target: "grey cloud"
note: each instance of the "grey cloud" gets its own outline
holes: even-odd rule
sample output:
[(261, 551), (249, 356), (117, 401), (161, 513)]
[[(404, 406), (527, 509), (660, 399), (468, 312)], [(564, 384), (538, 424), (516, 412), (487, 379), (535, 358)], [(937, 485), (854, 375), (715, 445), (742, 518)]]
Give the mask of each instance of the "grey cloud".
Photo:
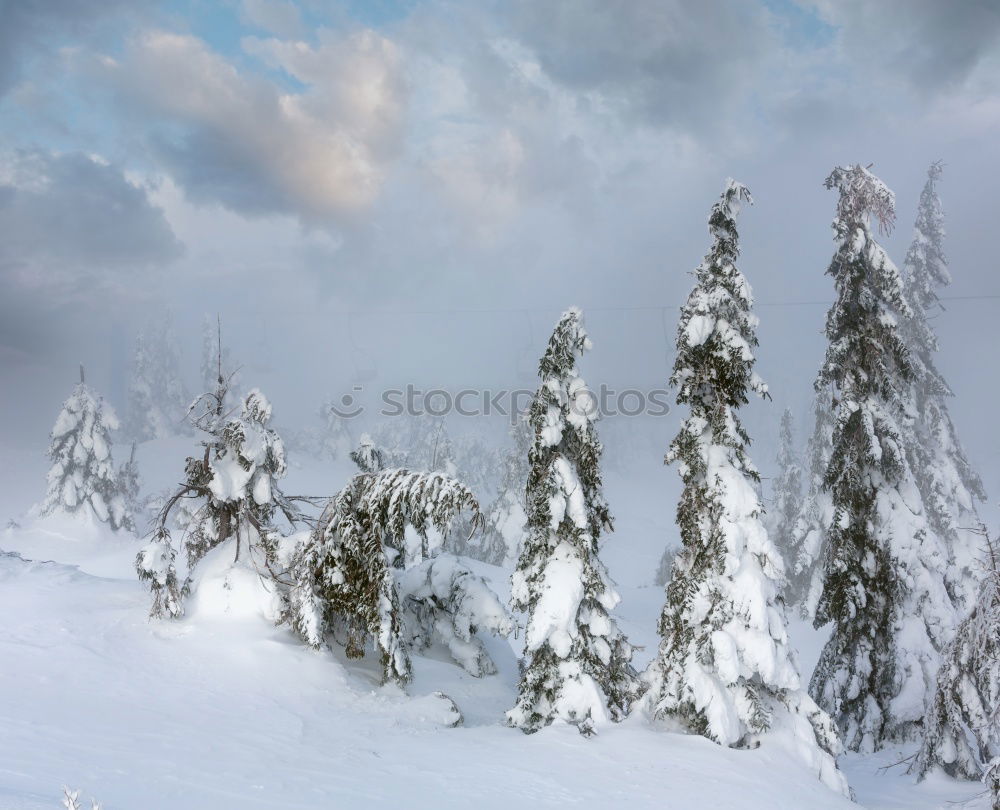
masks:
[(963, 83), (985, 59), (1000, 57), (1000, 5), (994, 0), (955, 0), (948, 2), (932, 0), (805, 0), (803, 4), (814, 7), (827, 22), (839, 28), (840, 44), (851, 63), (861, 70), (872, 69), (901, 78), (920, 92), (939, 91)]
[(131, 271), (165, 263), (179, 254), (181, 248), (161, 211), (151, 204), (144, 190), (129, 183), (118, 168), (77, 153), (58, 155), (36, 150), (15, 152), (0, 178), (0, 264), (7, 278), (14, 273), (34, 275), (33, 282), (43, 287), (48, 275), (59, 276), (70, 270), (81, 284), (91, 280), (90, 273), (113, 271)]
[(109, 18), (124, 13), (131, 15), (142, 10), (149, 4), (144, 0), (41, 0), (0, 0), (0, 99), (24, 76), (26, 65), (33, 56), (46, 56), (65, 38), (77, 41)]
[(13, 358), (43, 355), (57, 346), (70, 347), (80, 358), (94, 356), (92, 345), (122, 311), (124, 302), (135, 301), (150, 282), (150, 270), (164, 266), (183, 250), (160, 210), (150, 204), (145, 191), (127, 182), (119, 168), (96, 161), (80, 153), (56, 155), (36, 150), (16, 153), (0, 161), (0, 352)]
[(736, 0), (707, 0), (697, 3), (668, 0), (652, 3), (623, 0), (524, 0), (518, 4), (514, 22), (514, 34), (534, 51), (541, 65), (552, 78), (580, 91), (599, 93), (605, 102), (650, 123), (699, 128), (749, 89), (774, 38), (762, 9)]

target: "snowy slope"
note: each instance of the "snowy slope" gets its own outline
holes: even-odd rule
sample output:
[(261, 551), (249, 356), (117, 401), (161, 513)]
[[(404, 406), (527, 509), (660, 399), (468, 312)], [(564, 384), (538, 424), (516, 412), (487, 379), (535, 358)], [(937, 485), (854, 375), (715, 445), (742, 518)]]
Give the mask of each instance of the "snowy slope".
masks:
[[(55, 562), (28, 562), (12, 555), (0, 559), (0, 810), (56, 808), (64, 783), (103, 800), (105, 810), (268, 808), (592, 807), (829, 810), (852, 807), (781, 750), (766, 746), (754, 751), (725, 750), (704, 739), (653, 729), (637, 716), (588, 740), (569, 727), (552, 727), (530, 737), (502, 726), (500, 718), (516, 697), (518, 639), (485, 639), (500, 674), (476, 680), (449, 661), (446, 652), (414, 659), (415, 679), (407, 694), (379, 686), (375, 661), (348, 662), (337, 652), (314, 652), (263, 619), (193, 616), (180, 622), (148, 622), (148, 594), (131, 573), (136, 542), (66, 525), (37, 528), (0, 530), (0, 548)], [(612, 474), (607, 496), (620, 518), (605, 555), (622, 590), (622, 627), (643, 650), (638, 663), (643, 666), (655, 648), (655, 625), (663, 591), (648, 584), (664, 541), (674, 542), (670, 508), (652, 488), (640, 492)], [(933, 808), (972, 797), (979, 788), (939, 777), (917, 787), (906, 773), (875, 774), (876, 768), (900, 757), (891, 751), (878, 758), (846, 760), (845, 768), (862, 804), (872, 808)], [(295, 492), (314, 482), (310, 495), (330, 491), (347, 469), (307, 464), (290, 474)], [(170, 483), (170, 472), (154, 470), (156, 457), (176, 464), (178, 447), (145, 458), (150, 489)], [(505, 594), (506, 572), (479, 563), (475, 568)], [(464, 715), (464, 725), (454, 728), (450, 705), (433, 695), (439, 689), (453, 698)], [(812, 630), (796, 625), (792, 634), (819, 650)]]

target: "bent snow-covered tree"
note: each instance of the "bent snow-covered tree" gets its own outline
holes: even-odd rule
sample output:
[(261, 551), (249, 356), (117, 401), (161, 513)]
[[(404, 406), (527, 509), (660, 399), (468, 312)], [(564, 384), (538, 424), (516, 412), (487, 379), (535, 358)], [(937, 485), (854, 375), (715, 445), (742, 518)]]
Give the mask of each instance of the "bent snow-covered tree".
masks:
[[(203, 457), (186, 459), (185, 482), (162, 507), (156, 519), (150, 543), (137, 555), (136, 566), (139, 578), (149, 583), (153, 597), (152, 617), (183, 615), (183, 598), (191, 591), (191, 572), (207, 553), (227, 542), (232, 542), (234, 563), (243, 553), (254, 568), (269, 570), (275, 561), (273, 518), (279, 511), (292, 525), (302, 517), (291, 500), (282, 493), (277, 482), (287, 471), (282, 440), (268, 427), (272, 408), (262, 393), (254, 388), (244, 398), (239, 416), (229, 419), (223, 409), (228, 388), (221, 373), (217, 391), (201, 396), (192, 406), (192, 423), (205, 433)], [(181, 503), (186, 506), (182, 542), (189, 572), (186, 582), (179, 583), (176, 569), (176, 553), (168, 524), (173, 509)]]
[(516, 705), (506, 715), (509, 724), (531, 733), (556, 720), (577, 724), (582, 733), (591, 733), (596, 723), (624, 718), (641, 688), (631, 662), (633, 650), (611, 614), (620, 599), (598, 554), (600, 536), (612, 528), (612, 519), (603, 495), (599, 463), (602, 449), (594, 424), (599, 414), (577, 368), (577, 359), (590, 346), (578, 308), (561, 316), (539, 365), (540, 384), (529, 410), (529, 423), (534, 435), (529, 457), (527, 488), (527, 522), (520, 554), (512, 580), (512, 605), (528, 615), (525, 642), (525, 658)]
[(950, 552), (947, 582), (954, 599), (966, 611), (974, 599), (979, 545), (977, 501), (984, 502), (986, 497), (981, 480), (971, 466), (960, 442), (946, 403), (952, 392), (934, 362), (939, 343), (928, 319), (929, 314), (941, 307), (937, 291), (952, 282), (943, 249), (944, 217), (936, 186), (942, 172), (942, 165), (934, 162), (928, 170), (928, 178), (921, 194), (913, 240), (904, 260), (905, 290), (911, 313), (904, 321), (902, 330), (914, 367), (913, 392), (914, 427), (907, 445), (907, 455), (928, 514), (930, 528), (944, 540)]
[[(496, 671), (491, 660), (474, 635), (480, 628), (504, 635), (511, 629), (504, 610), (483, 581), (448, 555), (436, 556), (457, 514), (468, 509), (480, 523), (478, 503), (470, 490), (462, 483), (440, 472), (413, 472), (401, 469), (383, 470), (370, 463), (372, 453), (356, 453), (362, 471), (330, 500), (309, 539), (293, 551), (289, 567), (288, 621), (308, 645), (323, 646), (328, 635), (344, 635), (347, 657), (361, 658), (370, 640), (380, 657), (384, 680), (405, 684), (411, 676), (409, 645), (422, 649), (435, 640), (444, 643), (462, 666), (476, 676)], [(397, 584), (396, 571), (401, 572), (401, 584)]]
[(802, 686), (789, 641), (781, 593), (784, 577), (782, 558), (762, 523), (762, 509), (757, 492), (759, 476), (748, 455), (749, 438), (739, 419), (739, 409), (748, 403), (750, 392), (765, 397), (768, 389), (754, 371), (757, 319), (752, 313), (751, 286), (735, 265), (739, 252), (735, 218), (742, 203), (752, 201), (746, 186), (730, 180), (708, 219), (713, 246), (695, 272), (695, 284), (681, 312), (671, 384), (677, 391), (677, 402), (691, 409), (666, 456), (666, 463), (677, 464), (684, 486), (676, 512), (683, 546), (674, 563), (659, 624), (661, 644), (645, 676), (650, 688), (643, 702), (655, 718), (672, 717), (692, 731), (727, 746), (750, 746), (770, 731), (793, 738), (796, 751), (827, 785), (846, 794), (846, 782), (833, 759), (840, 747), (830, 718), (818, 708)]
[(943, 648), (952, 638), (958, 619), (946, 582), (950, 553), (927, 523), (926, 512), (905, 453), (912, 442), (914, 404), (911, 395), (915, 368), (901, 333), (900, 320), (911, 316), (901, 274), (872, 235), (868, 219), (873, 215), (888, 228), (894, 217), (893, 193), (864, 167), (836, 168), (825, 183), (840, 194), (833, 226), (838, 247), (827, 272), (835, 280), (836, 298), (825, 323), (829, 345), (815, 387), (831, 387), (835, 405), (832, 453), (823, 484), (831, 495), (834, 514), (823, 541), (822, 586), (815, 617), (815, 626), (834, 625), (809, 685), (812, 696), (834, 718), (849, 749), (864, 751), (876, 750), (888, 740), (913, 738), (918, 732)]
[(59, 511), (69, 513), (86, 510), (113, 529), (133, 529), (132, 520), (113, 460), (110, 432), (119, 428), (118, 419), (111, 407), (85, 384), (81, 365), (81, 381), (63, 405), (52, 430), (48, 457), (52, 463), (47, 476), (47, 494), (40, 511), (44, 515)]
[(982, 531), (980, 535), (987, 547), (985, 570), (976, 599), (969, 614), (960, 625), (954, 639), (944, 652), (942, 665), (938, 673), (935, 693), (924, 724), (922, 745), (913, 767), (921, 779), (931, 770), (937, 767), (954, 777), (973, 780), (985, 777), (993, 761), (1000, 756), (1000, 565), (999, 552)]

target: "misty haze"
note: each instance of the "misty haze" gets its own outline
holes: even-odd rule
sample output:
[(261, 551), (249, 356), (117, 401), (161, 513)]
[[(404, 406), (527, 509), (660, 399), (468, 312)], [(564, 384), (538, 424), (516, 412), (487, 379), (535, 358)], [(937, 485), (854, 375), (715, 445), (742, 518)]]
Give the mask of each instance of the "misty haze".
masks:
[(974, 0), (0, 0), (0, 810), (227, 810), (231, 808), (644, 808), (1000, 810), (1000, 436), (993, 421), (1000, 376), (1000, 284), (993, 241), (1000, 216), (1000, 2)]

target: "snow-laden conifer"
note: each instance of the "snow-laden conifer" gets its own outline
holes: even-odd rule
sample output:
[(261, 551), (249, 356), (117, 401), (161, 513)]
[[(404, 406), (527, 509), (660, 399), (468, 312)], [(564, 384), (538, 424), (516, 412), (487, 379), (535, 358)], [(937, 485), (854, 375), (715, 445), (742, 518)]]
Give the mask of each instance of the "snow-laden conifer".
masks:
[(982, 778), (989, 784), (988, 772), (992, 763), (1000, 756), (1000, 562), (999, 553), (983, 532), (977, 535), (986, 545), (985, 571), (981, 577), (978, 593), (969, 614), (959, 626), (955, 637), (943, 653), (943, 662), (937, 674), (936, 688), (924, 724), (922, 745), (914, 765), (920, 779), (937, 766), (953, 777), (973, 780)]
[(132, 521), (113, 460), (111, 432), (120, 428), (114, 409), (84, 383), (82, 366), (81, 381), (63, 405), (52, 429), (48, 454), (51, 464), (47, 477), (47, 493), (40, 510), (42, 516), (55, 512), (76, 513), (84, 509), (114, 529), (133, 529)]
[(929, 526), (920, 494), (906, 456), (912, 432), (914, 366), (901, 333), (900, 320), (911, 316), (900, 273), (870, 231), (870, 215), (889, 227), (894, 217), (894, 195), (880, 180), (860, 165), (834, 169), (825, 186), (840, 193), (833, 225), (837, 248), (828, 271), (835, 281), (836, 299), (827, 316), (826, 333), (829, 344), (815, 387), (833, 391), (835, 415), (831, 456), (823, 484), (831, 494), (834, 515), (823, 541), (822, 586), (815, 617), (815, 626), (834, 625), (810, 683), (810, 694), (836, 721), (848, 749), (865, 751), (879, 748), (887, 741), (916, 736), (940, 660), (939, 653), (954, 634), (958, 616), (945, 583), (950, 553)]
[(611, 614), (620, 599), (598, 553), (601, 534), (612, 529), (612, 519), (603, 495), (599, 463), (602, 449), (594, 424), (598, 415), (593, 398), (577, 368), (577, 360), (590, 346), (579, 309), (572, 308), (561, 316), (539, 365), (540, 384), (528, 412), (532, 434), (527, 485), (527, 524), (512, 584), (513, 608), (526, 613), (525, 658), (516, 705), (507, 714), (508, 723), (529, 733), (558, 720), (578, 725), (582, 733), (591, 733), (598, 722), (623, 719), (640, 691), (639, 681), (630, 662), (634, 651)]
[(942, 172), (942, 164), (934, 163), (929, 168), (927, 181), (921, 193), (913, 239), (904, 262), (906, 295), (912, 315), (904, 320), (902, 329), (914, 367), (912, 415), (916, 423), (907, 446), (907, 455), (925, 506), (930, 527), (948, 546), (951, 558), (947, 579), (950, 590), (957, 603), (967, 609), (975, 597), (978, 542), (976, 528), (980, 523), (975, 501), (984, 502), (986, 497), (981, 480), (970, 464), (958, 437), (946, 403), (952, 392), (934, 362), (939, 343), (929, 321), (929, 315), (940, 307), (938, 290), (952, 282), (943, 248), (944, 217), (936, 186)]
[[(436, 556), (456, 516), (464, 509), (478, 515), (479, 507), (474, 495), (464, 484), (440, 472), (413, 472), (402, 469), (362, 471), (330, 500), (308, 540), (294, 551), (289, 568), (288, 620), (306, 643), (317, 647), (325, 644), (328, 634), (346, 636), (347, 657), (361, 658), (370, 641), (380, 656), (384, 680), (403, 683), (410, 679), (410, 663), (402, 607), (394, 569), (408, 570)], [(442, 616), (450, 609), (463, 610), (463, 598), (453, 590), (463, 584), (452, 577), (441, 589), (442, 596), (424, 629), (447, 633)], [(415, 589), (419, 599), (431, 598)]]
[[(245, 395), (239, 415), (228, 418), (224, 408), (227, 392), (226, 381), (220, 372), (217, 390), (198, 398), (192, 406), (192, 423), (204, 433), (202, 457), (186, 459), (185, 482), (165, 503), (156, 518), (150, 543), (137, 555), (136, 566), (140, 579), (148, 582), (154, 597), (151, 616), (182, 616), (184, 598), (191, 589), (191, 572), (206, 553), (232, 540), (234, 563), (244, 553), (255, 569), (268, 569), (274, 562), (275, 529), (272, 522), (279, 511), (291, 523), (302, 517), (277, 484), (287, 471), (283, 443), (276, 433), (268, 427), (272, 413), (270, 403), (257, 388)], [(183, 584), (178, 582), (176, 566), (177, 549), (173, 546), (169, 524), (172, 510), (181, 502), (187, 506), (182, 542), (190, 575)]]
[(788, 579), (785, 594), (787, 604), (798, 606), (805, 618), (813, 619), (822, 588), (822, 548), (834, 515), (832, 496), (825, 484), (826, 474), (832, 452), (834, 417), (830, 386), (822, 386), (816, 391), (813, 404), (814, 418), (814, 430), (808, 442), (806, 452), (808, 480), (807, 492), (792, 528), (786, 562)]
[(757, 318), (753, 315), (751, 286), (736, 266), (739, 250), (735, 218), (742, 203), (752, 201), (746, 186), (730, 180), (708, 219), (713, 246), (695, 272), (695, 284), (681, 312), (671, 384), (677, 391), (677, 402), (691, 409), (664, 460), (677, 465), (685, 487), (676, 511), (683, 546), (673, 565), (659, 626), (662, 643), (645, 676), (650, 688), (643, 702), (654, 717), (675, 719), (692, 731), (727, 746), (750, 746), (767, 733), (789, 736), (796, 751), (829, 787), (847, 793), (846, 782), (833, 759), (840, 747), (831, 720), (804, 691), (788, 637), (781, 590), (785, 578), (781, 556), (762, 523), (762, 508), (757, 492), (759, 476), (748, 455), (749, 437), (739, 419), (739, 409), (748, 403), (750, 393), (767, 397), (767, 387), (754, 371)]

